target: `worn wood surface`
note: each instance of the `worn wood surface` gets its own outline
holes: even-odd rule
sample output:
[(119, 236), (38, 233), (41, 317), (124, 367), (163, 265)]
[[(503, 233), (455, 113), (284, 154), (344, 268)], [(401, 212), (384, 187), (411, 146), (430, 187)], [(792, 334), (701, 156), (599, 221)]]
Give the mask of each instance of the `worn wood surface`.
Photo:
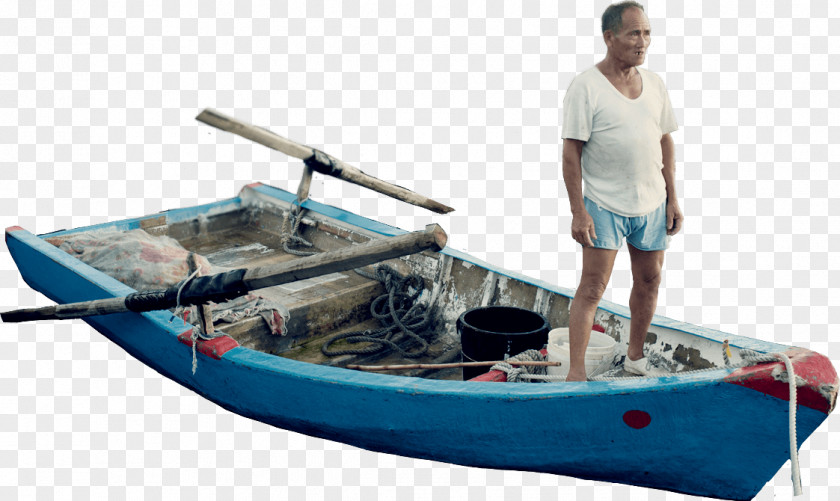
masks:
[(308, 165), (304, 167), (304, 168), (297, 192), (297, 200), (301, 203), (307, 199), (308, 199), (312, 180), (313, 173), (313, 169)]
[(335, 272), (348, 270), (390, 259), (427, 250), (439, 250), (445, 247), (447, 239), (445, 232), (438, 224), (432, 224), (422, 231), (413, 232), (389, 238), (372, 240), (362, 244), (350, 246), (334, 251), (314, 255), (274, 265), (252, 268), (245, 274), (244, 281), (250, 290), (291, 282)]
[[(212, 307), (206, 303), (196, 305), (197, 316), (198, 315), (199, 327), (202, 333), (206, 335), (212, 335), (215, 331), (212, 319)], [(197, 276), (204, 276), (203, 270), (200, 270), (197, 262), (195, 253), (191, 252), (188, 256), (188, 262), (190, 275), (198, 269), (199, 269)]]
[(130, 311), (125, 307), (125, 297), (118, 297), (74, 303), (35, 308), (29, 308), (10, 311), (1, 314), (3, 322), (19, 322), (54, 319), (70, 319)]
[[(297, 158), (304, 159), (311, 157), (315, 150), (310, 147), (299, 144), (263, 128), (246, 123), (212, 109), (205, 109), (195, 119), (222, 130), (236, 134), (268, 147)], [(365, 173), (357, 168), (333, 157), (329, 157), (336, 168), (330, 175), (406, 202), (415, 205), (443, 214), (453, 212), (453, 208), (400, 186), (387, 182)]]

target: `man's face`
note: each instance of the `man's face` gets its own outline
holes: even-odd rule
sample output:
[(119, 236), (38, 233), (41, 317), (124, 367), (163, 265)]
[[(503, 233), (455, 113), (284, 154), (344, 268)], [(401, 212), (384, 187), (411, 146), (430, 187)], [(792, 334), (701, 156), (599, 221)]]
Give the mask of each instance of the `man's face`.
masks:
[(640, 9), (631, 7), (624, 10), (622, 14), (622, 26), (617, 32), (605, 37), (605, 41), (614, 56), (623, 63), (629, 66), (638, 66), (644, 62), (647, 49), (650, 43), (651, 28), (646, 15)]

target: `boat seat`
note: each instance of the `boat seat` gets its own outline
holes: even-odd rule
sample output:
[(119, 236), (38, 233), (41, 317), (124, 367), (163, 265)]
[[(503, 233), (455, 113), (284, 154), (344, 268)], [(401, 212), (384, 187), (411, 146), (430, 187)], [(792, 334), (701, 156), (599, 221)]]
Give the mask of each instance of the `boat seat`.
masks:
[(243, 346), (265, 352), (279, 354), (312, 338), (327, 334), (334, 334), (340, 330), (360, 323), (370, 318), (370, 303), (385, 290), (380, 282), (363, 277), (352, 271), (332, 274), (255, 291), (258, 295), (285, 305), (290, 310), (290, 318), (285, 336), (272, 335), (260, 317), (252, 317), (230, 325), (219, 325), (220, 330), (234, 338)]

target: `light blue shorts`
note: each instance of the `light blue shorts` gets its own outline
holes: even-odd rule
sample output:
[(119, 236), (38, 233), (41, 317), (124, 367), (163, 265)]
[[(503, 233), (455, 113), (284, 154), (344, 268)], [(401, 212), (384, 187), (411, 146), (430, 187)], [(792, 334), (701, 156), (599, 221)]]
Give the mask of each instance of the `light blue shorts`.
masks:
[(594, 222), (597, 239), (593, 239), (594, 248), (617, 250), (622, 247), (624, 239), (635, 248), (644, 251), (656, 251), (668, 249), (670, 237), (667, 233), (667, 215), (665, 202), (651, 213), (636, 217), (629, 217), (616, 214), (601, 207), (589, 199), (585, 197), (585, 208), (592, 218)]

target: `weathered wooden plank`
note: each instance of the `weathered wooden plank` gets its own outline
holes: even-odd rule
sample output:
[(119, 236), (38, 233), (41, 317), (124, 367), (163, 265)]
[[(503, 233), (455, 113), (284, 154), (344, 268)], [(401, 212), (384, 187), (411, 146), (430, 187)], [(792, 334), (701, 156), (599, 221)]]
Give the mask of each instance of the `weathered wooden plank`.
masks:
[(334, 251), (310, 256), (277, 265), (252, 268), (247, 271), (243, 279), (250, 290), (291, 282), (335, 272), (353, 269), (397, 257), (416, 253), (427, 249), (440, 250), (446, 245), (446, 234), (438, 224), (427, 225), (426, 230), (378, 240), (372, 240), (364, 244), (350, 246)]
[(301, 203), (307, 199), (308, 199), (312, 180), (313, 172), (313, 168), (307, 165), (304, 168), (297, 192), (297, 200)]
[(400, 186), (387, 182), (365, 173), (357, 168), (331, 156), (307, 146), (299, 144), (266, 129), (243, 122), (212, 109), (205, 109), (195, 119), (224, 131), (230, 132), (286, 154), (307, 161), (307, 166), (322, 173), (365, 187), (394, 198), (443, 214), (453, 212), (453, 208)]

